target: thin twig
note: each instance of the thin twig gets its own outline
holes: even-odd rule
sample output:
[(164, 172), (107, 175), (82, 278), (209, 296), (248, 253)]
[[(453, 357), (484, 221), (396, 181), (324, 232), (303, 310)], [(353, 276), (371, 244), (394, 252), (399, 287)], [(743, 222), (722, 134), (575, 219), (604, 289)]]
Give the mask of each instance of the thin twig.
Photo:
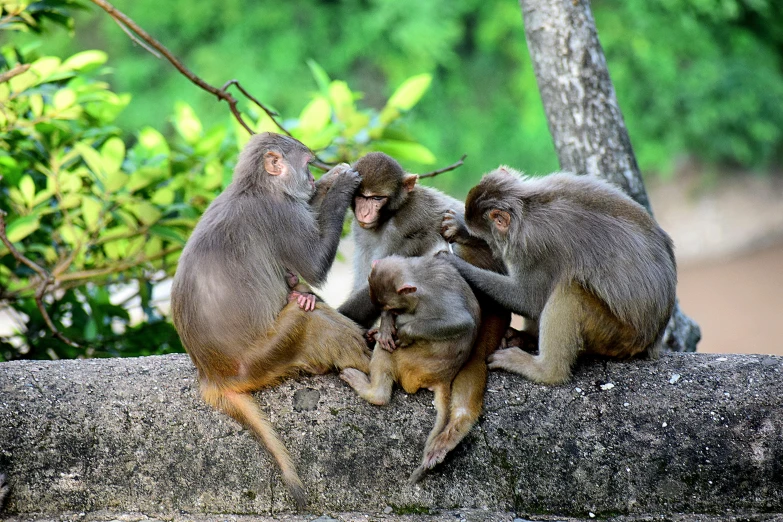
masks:
[(31, 260), (19, 252), (7, 237), (5, 217), (6, 213), (0, 209), (0, 240), (6, 246), (13, 256), (18, 262), (27, 266), (40, 276), (41, 282), (35, 295), (35, 302), (47, 326), (55, 337), (71, 347), (78, 348), (82, 348), (79, 344), (73, 341), (60, 332), (53, 322), (46, 309), (43, 299), (49, 287), (54, 283), (54, 279), (47, 271)]
[[(227, 102), (232, 113), (237, 120), (249, 134), (253, 135), (254, 133), (247, 123), (243, 119), (240, 112), (237, 107), (237, 100), (230, 94), (224, 90), (219, 89), (207, 83), (193, 73), (172, 54), (169, 50), (150, 35), (130, 18), (105, 0), (90, 0), (95, 4), (102, 8), (114, 19), (125, 26), (162, 55), (182, 74), (186, 77), (193, 83), (202, 89), (214, 95), (220, 100)], [(264, 110), (268, 113), (272, 112), (261, 105)]]
[(154, 56), (159, 59), (163, 58), (157, 51), (141, 40), (126, 26), (118, 20), (114, 19), (115, 23), (127, 34), (130, 39)]
[(3, 83), (27, 71), (31, 66), (31, 64), (18, 64), (13, 68), (1, 74), (0, 75), (0, 83)]
[(455, 169), (463, 165), (464, 161), (468, 154), (463, 154), (459, 161), (458, 161), (453, 164), (443, 168), (427, 173), (419, 175), (419, 179), (429, 178)]

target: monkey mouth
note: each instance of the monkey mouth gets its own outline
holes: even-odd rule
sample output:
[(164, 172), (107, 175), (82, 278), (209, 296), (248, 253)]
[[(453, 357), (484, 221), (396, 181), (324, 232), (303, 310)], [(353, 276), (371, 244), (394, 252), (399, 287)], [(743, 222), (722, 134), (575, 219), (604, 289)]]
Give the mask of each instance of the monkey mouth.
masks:
[(377, 223), (377, 221), (366, 222), (360, 221), (362, 220), (357, 219), (357, 222), (362, 229), (372, 229), (376, 227)]

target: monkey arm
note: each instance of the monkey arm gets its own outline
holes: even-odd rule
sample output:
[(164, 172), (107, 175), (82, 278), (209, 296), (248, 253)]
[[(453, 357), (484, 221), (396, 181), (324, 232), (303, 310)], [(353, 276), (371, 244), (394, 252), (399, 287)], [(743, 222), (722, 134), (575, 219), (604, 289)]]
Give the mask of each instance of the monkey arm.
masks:
[(524, 286), (512, 276), (479, 268), (454, 255), (446, 253), (437, 254), (450, 262), (471, 285), (491, 298), (499, 304), (515, 313), (529, 317), (538, 317), (537, 313), (533, 314), (533, 307), (526, 299), (526, 292), (520, 287)]
[(360, 180), (359, 175), (346, 164), (340, 164), (325, 176), (334, 176), (330, 187), (318, 209), (312, 209), (317, 211), (316, 227), (309, 226), (310, 230), (295, 231), (291, 237), (302, 237), (301, 241), (285, 241), (283, 247), (286, 251), (285, 259), (307, 282), (318, 285), (323, 282), (334, 260), (341, 235), (345, 214)]
[(411, 316), (404, 314), (397, 317), (397, 337), (400, 341), (399, 346), (404, 346), (410, 344), (415, 340), (437, 341), (456, 337), (464, 334), (476, 325), (476, 321), (466, 309), (461, 309), (447, 313), (425, 314), (417, 313)]
[(339, 312), (359, 324), (367, 328), (373, 324), (379, 316), (380, 312), (371, 301), (369, 291), (369, 286), (365, 284), (350, 295), (347, 299), (338, 309)]

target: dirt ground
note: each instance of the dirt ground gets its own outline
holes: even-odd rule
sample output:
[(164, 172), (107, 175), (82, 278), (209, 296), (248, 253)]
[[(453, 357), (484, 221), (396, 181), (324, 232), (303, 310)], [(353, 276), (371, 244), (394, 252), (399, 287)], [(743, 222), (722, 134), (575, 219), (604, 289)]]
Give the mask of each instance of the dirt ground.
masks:
[(697, 351), (717, 353), (762, 353), (783, 355), (783, 211), (783, 176), (767, 177), (749, 174), (720, 179), (708, 187), (693, 176), (680, 176), (673, 182), (661, 185), (649, 184), (648, 188), (656, 218), (673, 238), (679, 265), (678, 297), (683, 311), (699, 323), (703, 335)]

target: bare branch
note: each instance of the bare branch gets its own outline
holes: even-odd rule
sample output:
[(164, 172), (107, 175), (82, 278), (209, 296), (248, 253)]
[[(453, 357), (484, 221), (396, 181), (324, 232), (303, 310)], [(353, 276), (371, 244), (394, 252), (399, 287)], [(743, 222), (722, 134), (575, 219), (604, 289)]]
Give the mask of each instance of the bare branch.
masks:
[(30, 68), (31, 64), (19, 64), (11, 69), (1, 74), (0, 75), (0, 83), (6, 82), (15, 77), (25, 72)]
[(19, 263), (27, 266), (38, 274), (41, 278), (41, 282), (35, 295), (35, 302), (47, 326), (54, 336), (66, 344), (75, 348), (82, 348), (79, 344), (73, 341), (60, 332), (51, 319), (44, 305), (43, 299), (48, 289), (54, 282), (54, 278), (44, 269), (18, 251), (10, 240), (8, 239), (6, 231), (5, 212), (0, 209), (0, 239), (13, 256)]
[(419, 175), (419, 179), (422, 179), (436, 176), (442, 173), (457, 169), (464, 164), (464, 161), (468, 154), (463, 154), (459, 161), (458, 161), (453, 164), (443, 168), (427, 173)]

